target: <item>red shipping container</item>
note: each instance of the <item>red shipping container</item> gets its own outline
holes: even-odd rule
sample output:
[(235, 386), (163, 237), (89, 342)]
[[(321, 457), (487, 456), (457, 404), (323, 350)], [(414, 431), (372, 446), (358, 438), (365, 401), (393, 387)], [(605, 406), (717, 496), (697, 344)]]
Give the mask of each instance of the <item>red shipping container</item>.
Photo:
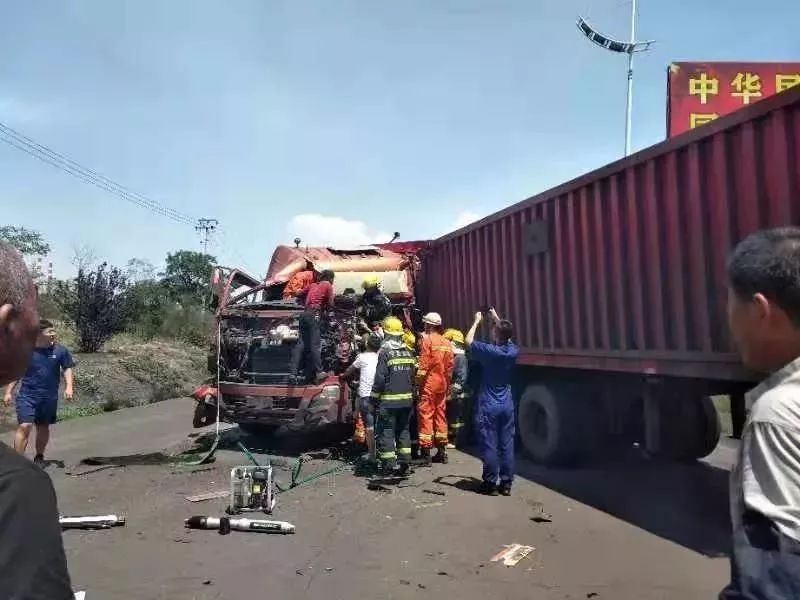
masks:
[(757, 103), (674, 140), (669, 140), (531, 198), (435, 241), (424, 256), (420, 294), (428, 309), (442, 312), (448, 326), (467, 327), (480, 306), (492, 305), (515, 323), (522, 364), (741, 381), (750, 379), (733, 352), (726, 324), (726, 261), (732, 247), (746, 235), (761, 228), (800, 223), (800, 87)]

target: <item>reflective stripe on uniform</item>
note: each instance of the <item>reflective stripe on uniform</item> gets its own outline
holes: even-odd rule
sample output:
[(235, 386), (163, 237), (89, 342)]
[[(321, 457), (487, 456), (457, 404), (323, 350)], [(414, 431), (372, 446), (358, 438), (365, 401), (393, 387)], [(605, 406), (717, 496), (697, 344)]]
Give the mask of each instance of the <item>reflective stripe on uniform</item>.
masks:
[(411, 448), (399, 448), (396, 453), (403, 456), (407, 455), (411, 455)]
[(430, 348), (434, 351), (436, 351), (452, 353), (452, 347), (450, 346), (433, 346)]
[(421, 441), (432, 441), (433, 437), (433, 435), (432, 434), (428, 434), (420, 433), (418, 436)]
[(451, 429), (458, 429), (462, 428), (464, 424), (460, 422), (456, 422), (456, 423), (451, 424), (448, 426), (450, 430)]
[(413, 399), (413, 392), (406, 392), (408, 393), (388, 394), (380, 394), (380, 400), (391, 401), (409, 400)]
[(415, 359), (411, 358), (394, 358), (387, 361), (387, 366), (406, 365), (412, 365), (416, 363)]
[(379, 453), (379, 458), (382, 460), (390, 460), (395, 459), (397, 458), (397, 454), (393, 451), (388, 451), (390, 452), (383, 452)]

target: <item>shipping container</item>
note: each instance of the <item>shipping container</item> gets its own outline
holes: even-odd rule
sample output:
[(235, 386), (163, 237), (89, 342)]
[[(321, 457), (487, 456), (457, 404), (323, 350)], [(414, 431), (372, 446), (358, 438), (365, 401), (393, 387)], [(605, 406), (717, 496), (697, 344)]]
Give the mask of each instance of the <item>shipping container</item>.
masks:
[(726, 261), (732, 247), (747, 234), (763, 228), (800, 223), (800, 90), (794, 88), (537, 195), (433, 242), (423, 257), (422, 287), (426, 306), (442, 313), (449, 326), (468, 327), (476, 310), (489, 304), (514, 323), (520, 353), (520, 433), (527, 449), (544, 462), (564, 461), (588, 450), (572, 439), (553, 440), (553, 431), (532, 435), (526, 428), (565, 428), (571, 418), (570, 430), (606, 443), (606, 433), (594, 435), (595, 423), (610, 421), (613, 434), (629, 426), (630, 415), (642, 413), (632, 434), (663, 454), (698, 456), (711, 450), (720, 432), (708, 395), (715, 393), (731, 394), (740, 421), (743, 391), (755, 377), (740, 366), (726, 326)]

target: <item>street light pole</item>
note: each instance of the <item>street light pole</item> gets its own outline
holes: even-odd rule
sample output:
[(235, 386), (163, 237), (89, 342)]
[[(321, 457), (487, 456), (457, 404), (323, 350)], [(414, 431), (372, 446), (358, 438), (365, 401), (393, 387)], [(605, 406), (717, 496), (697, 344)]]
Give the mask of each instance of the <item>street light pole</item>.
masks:
[(634, 53), (648, 51), (655, 41), (651, 40), (647, 41), (636, 41), (637, 0), (631, 0), (630, 40), (625, 42), (619, 41), (602, 34), (593, 28), (583, 18), (579, 16), (576, 24), (583, 35), (596, 45), (606, 50), (620, 54), (627, 54), (628, 58), (626, 107), (625, 126), (625, 156), (628, 156), (631, 152), (633, 93), (633, 79)]
[(636, 0), (632, 0), (630, 31), (630, 47), (628, 51), (627, 97), (626, 102), (625, 148), (625, 156), (629, 156), (631, 152), (632, 122), (633, 92), (633, 71), (634, 53), (636, 49), (636, 18), (637, 4)]

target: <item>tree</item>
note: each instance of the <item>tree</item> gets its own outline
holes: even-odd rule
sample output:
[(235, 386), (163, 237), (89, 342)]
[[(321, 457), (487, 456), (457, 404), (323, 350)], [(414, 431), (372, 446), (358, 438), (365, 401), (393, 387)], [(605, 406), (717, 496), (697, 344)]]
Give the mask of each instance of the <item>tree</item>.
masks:
[(173, 300), (180, 301), (188, 297), (201, 302), (208, 299), (211, 293), (210, 284), (210, 278), (216, 261), (215, 257), (199, 252), (183, 250), (167, 254), (165, 271), (163, 275), (162, 283), (166, 288)]
[(0, 239), (9, 243), (26, 256), (47, 255), (50, 251), (50, 246), (44, 239), (41, 233), (21, 227), (13, 226), (0, 226)]
[(109, 268), (105, 262), (90, 272), (80, 269), (73, 283), (58, 282), (55, 297), (63, 313), (75, 325), (80, 352), (95, 353), (116, 333), (123, 330), (129, 319), (131, 312), (131, 302), (127, 293), (128, 287), (127, 281), (122, 271), (115, 267)]
[(137, 283), (154, 280), (156, 271), (152, 263), (145, 259), (135, 258), (131, 258), (127, 263), (125, 270), (125, 274), (130, 282)]
[(80, 271), (86, 271), (94, 267), (97, 262), (97, 254), (95, 250), (91, 245), (83, 243), (72, 243), (72, 254), (71, 263)]

